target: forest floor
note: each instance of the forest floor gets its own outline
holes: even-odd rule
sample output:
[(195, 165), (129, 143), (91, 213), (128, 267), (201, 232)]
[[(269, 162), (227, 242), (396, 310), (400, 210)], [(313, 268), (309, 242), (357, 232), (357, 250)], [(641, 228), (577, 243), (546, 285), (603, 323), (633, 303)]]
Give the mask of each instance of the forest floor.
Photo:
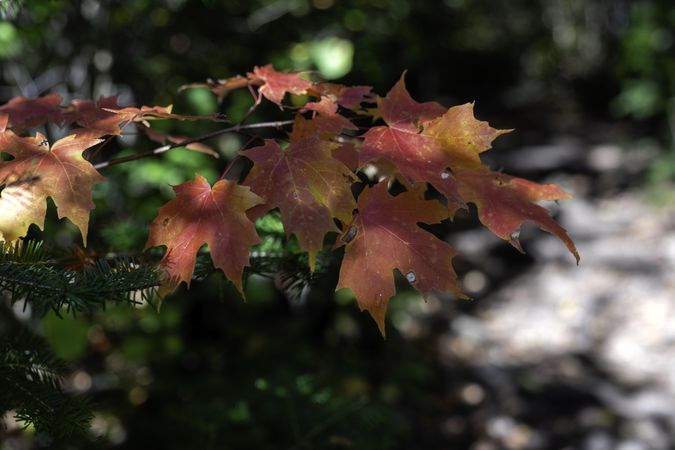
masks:
[[(477, 450), (542, 448), (604, 450), (670, 449), (675, 441), (675, 249), (675, 205), (658, 206), (648, 201), (643, 189), (619, 187), (635, 163), (634, 158), (617, 147), (607, 145), (575, 151), (568, 146), (550, 149), (552, 155), (569, 155), (588, 170), (585, 176), (552, 175), (553, 180), (577, 195), (557, 208), (557, 218), (574, 239), (582, 260), (578, 267), (563, 245), (552, 236), (526, 227), (521, 235), (533, 263), (514, 272), (490, 255), (504, 243), (475, 228), (453, 236), (452, 243), (480, 268), (464, 274), (465, 289), (477, 299), (468, 307), (442, 301), (441, 313), (450, 324), (446, 333), (439, 337), (438, 351), (449, 378), (460, 366), (467, 374), (450, 388), (467, 409), (446, 418), (442, 428), (450, 440), (472, 437), (464, 442)], [(537, 149), (524, 149), (520, 153), (537, 153)], [(524, 161), (522, 154), (513, 156), (514, 160)], [(593, 175), (593, 164), (602, 168)], [(537, 161), (529, 158), (536, 171)]]

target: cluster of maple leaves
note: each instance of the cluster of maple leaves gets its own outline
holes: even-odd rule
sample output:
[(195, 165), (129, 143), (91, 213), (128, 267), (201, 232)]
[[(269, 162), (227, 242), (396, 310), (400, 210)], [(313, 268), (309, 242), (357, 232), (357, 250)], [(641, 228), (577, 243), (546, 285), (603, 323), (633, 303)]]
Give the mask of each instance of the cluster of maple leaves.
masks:
[[(523, 221), (533, 221), (542, 229), (558, 236), (578, 261), (579, 256), (569, 236), (536, 201), (571, 197), (555, 185), (543, 185), (492, 171), (479, 158), (496, 137), (511, 130), (496, 130), (473, 116), (473, 103), (447, 108), (435, 102), (418, 103), (409, 96), (402, 78), (385, 97), (376, 96), (368, 86), (349, 87), (338, 84), (308, 81), (296, 73), (281, 73), (266, 65), (248, 74), (197, 86), (206, 86), (222, 100), (233, 89), (248, 88), (258, 105), (264, 98), (296, 114), (287, 141), (265, 140), (263, 145), (242, 150), (239, 154), (255, 164), (241, 184), (223, 177), (212, 186), (201, 176), (174, 187), (176, 197), (159, 209), (157, 218), (152, 222), (146, 247), (167, 246), (167, 250), (160, 264), (165, 274), (162, 295), (172, 292), (182, 281), (190, 285), (199, 249), (207, 243), (213, 262), (241, 292), (244, 267), (248, 265), (250, 247), (260, 242), (253, 222), (271, 210), (278, 209), (287, 235), (295, 235), (301, 248), (308, 252), (311, 270), (329, 232), (339, 232), (334, 248), (346, 246), (337, 288), (351, 288), (361, 308), (369, 311), (383, 333), (388, 300), (395, 294), (394, 269), (398, 270), (423, 296), (433, 290), (449, 291), (463, 298), (452, 263), (456, 250), (417, 224), (433, 224), (452, 217), (458, 209), (475, 203), (481, 223), (522, 252), (518, 236)], [(114, 96), (97, 100), (74, 100), (64, 107), (58, 94), (33, 99), (17, 97), (0, 107), (0, 152), (12, 156), (0, 161), (0, 240), (10, 244), (26, 234), (31, 223), (44, 228), (47, 196), (53, 199), (60, 218), (66, 217), (79, 228), (86, 246), (89, 215), (93, 207), (92, 186), (105, 180), (83, 153), (136, 125), (155, 141), (180, 143), (182, 138), (163, 135), (150, 127), (150, 119), (226, 121), (220, 116), (186, 116), (172, 113), (171, 107), (120, 107)], [(42, 134), (22, 137), (22, 133), (50, 122), (69, 127), (69, 134), (51, 145)], [(380, 181), (359, 191), (355, 172), (368, 165), (377, 167)], [(301, 108), (283, 104), (288, 93), (309, 99)], [(446, 203), (423, 198), (430, 185), (445, 197)], [(395, 196), (388, 191), (392, 179), (398, 180), (407, 191)], [(379, 126), (357, 127), (364, 119)]]

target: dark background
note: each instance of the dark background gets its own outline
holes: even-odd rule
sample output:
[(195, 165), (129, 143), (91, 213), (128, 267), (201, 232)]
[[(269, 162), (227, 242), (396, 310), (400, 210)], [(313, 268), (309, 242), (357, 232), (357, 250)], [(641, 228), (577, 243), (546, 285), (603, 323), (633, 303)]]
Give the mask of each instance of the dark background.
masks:
[[(675, 9), (669, 0), (630, 1), (516, 0), (507, 2), (382, 0), (24, 1), (0, 2), (0, 101), (55, 92), (67, 99), (119, 94), (122, 104), (174, 105), (178, 112), (206, 114), (221, 111), (235, 119), (246, 112), (251, 98), (245, 91), (232, 94), (221, 107), (206, 90), (177, 92), (182, 84), (236, 75), (271, 62), (279, 70), (317, 70), (323, 77), (354, 85), (369, 84), (383, 96), (405, 70), (409, 92), (419, 101), (435, 100), (449, 106), (475, 100), (477, 117), (499, 128), (516, 128), (515, 132), (499, 138), (484, 158), (495, 169), (543, 182), (557, 182), (577, 197), (552, 208), (579, 246), (583, 261), (578, 269), (561, 244), (532, 227), (522, 233), (526, 256), (482, 231), (471, 213), (434, 230), (463, 252), (454, 262), (471, 303), (438, 294), (425, 303), (403, 283), (389, 310), (386, 341), (345, 291), (332, 295), (337, 273), (329, 273), (291, 299), (262, 277), (249, 280), (245, 304), (218, 273), (167, 299), (159, 315), (150, 308), (113, 307), (90, 318), (36, 317), (16, 307), (13, 313), (48, 338), (55, 351), (71, 365), (67, 389), (91, 397), (95, 413), (91, 439), (64, 443), (19, 427), (9, 415), (1, 449), (47, 448), (358, 449), (673, 449), (675, 356), (671, 354), (671, 304), (675, 296), (675, 229), (673, 209), (675, 104)], [(223, 157), (219, 161), (184, 149), (107, 170), (108, 183), (96, 189), (97, 208), (91, 222), (90, 247), (98, 255), (138, 251), (147, 237), (147, 225), (171, 194), (168, 185), (182, 183), (199, 171), (212, 181), (249, 137), (225, 135), (214, 144)], [(56, 223), (52, 209), (44, 239), (65, 250), (79, 242), (67, 222)], [(176, 134), (198, 135), (208, 124), (160, 124)], [(275, 107), (262, 107), (250, 122), (284, 117)], [(142, 151), (148, 144), (129, 136), (109, 152), (124, 147)]]

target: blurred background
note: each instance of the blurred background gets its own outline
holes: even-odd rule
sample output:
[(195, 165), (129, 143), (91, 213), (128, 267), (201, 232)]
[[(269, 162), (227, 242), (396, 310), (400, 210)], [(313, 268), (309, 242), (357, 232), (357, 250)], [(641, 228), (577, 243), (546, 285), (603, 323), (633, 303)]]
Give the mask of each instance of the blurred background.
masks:
[[(402, 282), (389, 310), (386, 341), (346, 291), (333, 294), (337, 273), (330, 271), (292, 297), (278, 289), (279, 282), (255, 276), (248, 283), (245, 304), (218, 273), (167, 299), (161, 311), (117, 305), (90, 317), (39, 317), (20, 307), (2, 307), (0, 314), (13, 315), (47, 338), (54, 352), (68, 363), (67, 389), (90, 398), (94, 414), (90, 438), (62, 442), (17, 424), (8, 414), (0, 438), (2, 450), (35, 448), (294, 449), (545, 449), (630, 450), (675, 448), (675, 258), (675, 8), (671, 0), (513, 0), (505, 3), (482, 0), (117, 0), (0, 0), (0, 104), (17, 95), (34, 96), (55, 92), (67, 99), (119, 94), (121, 104), (175, 105), (175, 111), (196, 114), (224, 113), (234, 120), (244, 115), (251, 102), (248, 92), (234, 92), (221, 107), (207, 90), (178, 91), (180, 85), (241, 74), (270, 62), (279, 70), (316, 70), (325, 79), (356, 85), (369, 84), (383, 96), (405, 70), (409, 92), (419, 101), (435, 100), (449, 106), (475, 100), (477, 117), (498, 128), (516, 128), (515, 132), (499, 138), (485, 158), (493, 168), (538, 181), (558, 183), (576, 198), (549, 206), (578, 245), (582, 259), (579, 267), (556, 239), (528, 225), (521, 232), (525, 256), (478, 225), (474, 210), (433, 229), (462, 253), (454, 262), (470, 302), (439, 294), (425, 302)], [(193, 178), (196, 170), (213, 181), (248, 136), (225, 135), (213, 143), (222, 159), (184, 150), (111, 168), (104, 173), (110, 182), (98, 186), (89, 240), (95, 254), (139, 252), (157, 208), (172, 196), (169, 186)], [(44, 239), (65, 250), (78, 242), (69, 224), (55, 221), (53, 209)], [(158, 125), (175, 134), (198, 135), (214, 125), (175, 123)], [(283, 118), (277, 107), (259, 109), (250, 122)], [(129, 135), (119, 146), (136, 151), (151, 147)]]

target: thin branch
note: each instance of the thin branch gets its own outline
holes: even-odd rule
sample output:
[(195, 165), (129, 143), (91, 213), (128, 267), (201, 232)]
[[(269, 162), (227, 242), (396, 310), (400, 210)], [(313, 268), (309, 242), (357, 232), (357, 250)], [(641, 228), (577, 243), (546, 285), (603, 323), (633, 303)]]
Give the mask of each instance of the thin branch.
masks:
[(265, 122), (245, 125), (240, 124), (230, 127), (222, 129), (197, 137), (185, 140), (179, 143), (168, 144), (154, 149), (150, 151), (122, 158), (114, 159), (93, 165), (98, 170), (111, 166), (147, 157), (164, 153), (175, 148), (182, 147), (192, 143), (202, 142), (207, 140), (224, 134), (248, 129), (271, 128), (278, 128), (287, 125), (292, 124), (293, 120), (287, 120), (283, 121)]

